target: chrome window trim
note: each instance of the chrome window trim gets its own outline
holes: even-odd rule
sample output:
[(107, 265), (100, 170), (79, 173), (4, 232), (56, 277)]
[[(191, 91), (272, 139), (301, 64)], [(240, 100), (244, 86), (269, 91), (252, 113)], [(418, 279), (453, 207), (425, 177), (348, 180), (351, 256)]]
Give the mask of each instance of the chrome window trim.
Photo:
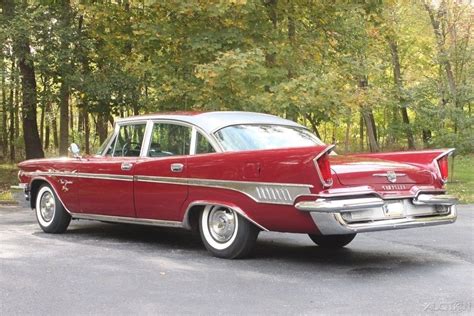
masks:
[(192, 127), (191, 142), (190, 147), (190, 151), (189, 155), (194, 155), (196, 154), (197, 140), (197, 130), (195, 126)]
[(141, 158), (146, 157), (149, 150), (151, 139), (152, 132), (153, 128), (153, 123), (151, 120), (147, 120), (146, 131), (145, 130), (144, 142), (141, 149), (140, 156)]
[(207, 135), (212, 134), (212, 131), (234, 124), (278, 124), (283, 125), (305, 127), (293, 121), (269, 114), (255, 112), (235, 111), (212, 111), (210, 112), (189, 113), (185, 114), (175, 113), (152, 114), (122, 118), (115, 120), (119, 123), (129, 122), (142, 119), (147, 120), (158, 120), (163, 119), (180, 121), (195, 125), (205, 131)]

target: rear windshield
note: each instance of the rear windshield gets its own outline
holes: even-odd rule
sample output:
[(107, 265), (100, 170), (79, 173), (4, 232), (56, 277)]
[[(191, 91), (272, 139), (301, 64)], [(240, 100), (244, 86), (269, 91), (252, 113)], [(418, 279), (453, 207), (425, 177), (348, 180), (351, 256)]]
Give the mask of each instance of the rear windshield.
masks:
[(300, 127), (276, 125), (253, 125), (234, 125), (223, 128), (214, 133), (218, 141), (221, 145), (224, 151), (236, 151), (285, 148), (305, 147), (325, 144), (309, 131), (304, 128)]

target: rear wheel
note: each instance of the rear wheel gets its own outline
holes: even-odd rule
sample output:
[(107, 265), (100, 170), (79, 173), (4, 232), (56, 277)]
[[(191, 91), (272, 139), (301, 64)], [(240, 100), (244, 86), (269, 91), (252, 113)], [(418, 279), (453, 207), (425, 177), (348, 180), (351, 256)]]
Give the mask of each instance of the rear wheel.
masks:
[(323, 248), (341, 248), (347, 245), (348, 244), (355, 238), (356, 234), (334, 235), (322, 235), (308, 234), (311, 240), (319, 246)]
[(67, 228), (70, 222), (71, 218), (70, 214), (65, 209), (61, 202), (52, 189), (49, 184), (43, 184), (40, 188), (36, 196), (35, 207), (36, 205), (36, 217), (39, 225), (45, 233), (63, 233)]
[(257, 227), (245, 219), (232, 209), (224, 206), (207, 205), (201, 213), (199, 223), (200, 235), (205, 246), (215, 257), (227, 258), (231, 259), (244, 257), (248, 255), (254, 247), (259, 231)]

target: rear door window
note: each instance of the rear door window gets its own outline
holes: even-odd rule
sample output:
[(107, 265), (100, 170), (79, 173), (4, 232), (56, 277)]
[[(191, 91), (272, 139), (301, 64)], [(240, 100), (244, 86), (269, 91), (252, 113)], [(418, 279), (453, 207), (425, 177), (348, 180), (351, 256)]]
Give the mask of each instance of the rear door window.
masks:
[(181, 155), (190, 155), (190, 146), (192, 129), (189, 127), (181, 125), (165, 123), (155, 123), (152, 132), (150, 145), (147, 156), (152, 157), (163, 157)]

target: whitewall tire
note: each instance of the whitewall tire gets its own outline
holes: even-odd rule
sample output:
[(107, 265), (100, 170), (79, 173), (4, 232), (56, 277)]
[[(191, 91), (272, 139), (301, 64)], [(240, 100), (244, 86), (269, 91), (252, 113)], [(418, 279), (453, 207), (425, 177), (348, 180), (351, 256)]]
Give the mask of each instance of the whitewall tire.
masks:
[(70, 222), (71, 218), (70, 214), (65, 209), (58, 197), (52, 189), (50, 185), (44, 183), (40, 188), (36, 196), (35, 206), (36, 216), (39, 225), (45, 233), (63, 233), (67, 228)]
[(246, 256), (250, 253), (254, 246), (259, 232), (258, 228), (241, 216), (233, 209), (228, 207), (215, 205), (207, 205), (200, 214), (199, 225), (201, 238), (205, 246), (214, 256), (224, 258), (241, 258)]

